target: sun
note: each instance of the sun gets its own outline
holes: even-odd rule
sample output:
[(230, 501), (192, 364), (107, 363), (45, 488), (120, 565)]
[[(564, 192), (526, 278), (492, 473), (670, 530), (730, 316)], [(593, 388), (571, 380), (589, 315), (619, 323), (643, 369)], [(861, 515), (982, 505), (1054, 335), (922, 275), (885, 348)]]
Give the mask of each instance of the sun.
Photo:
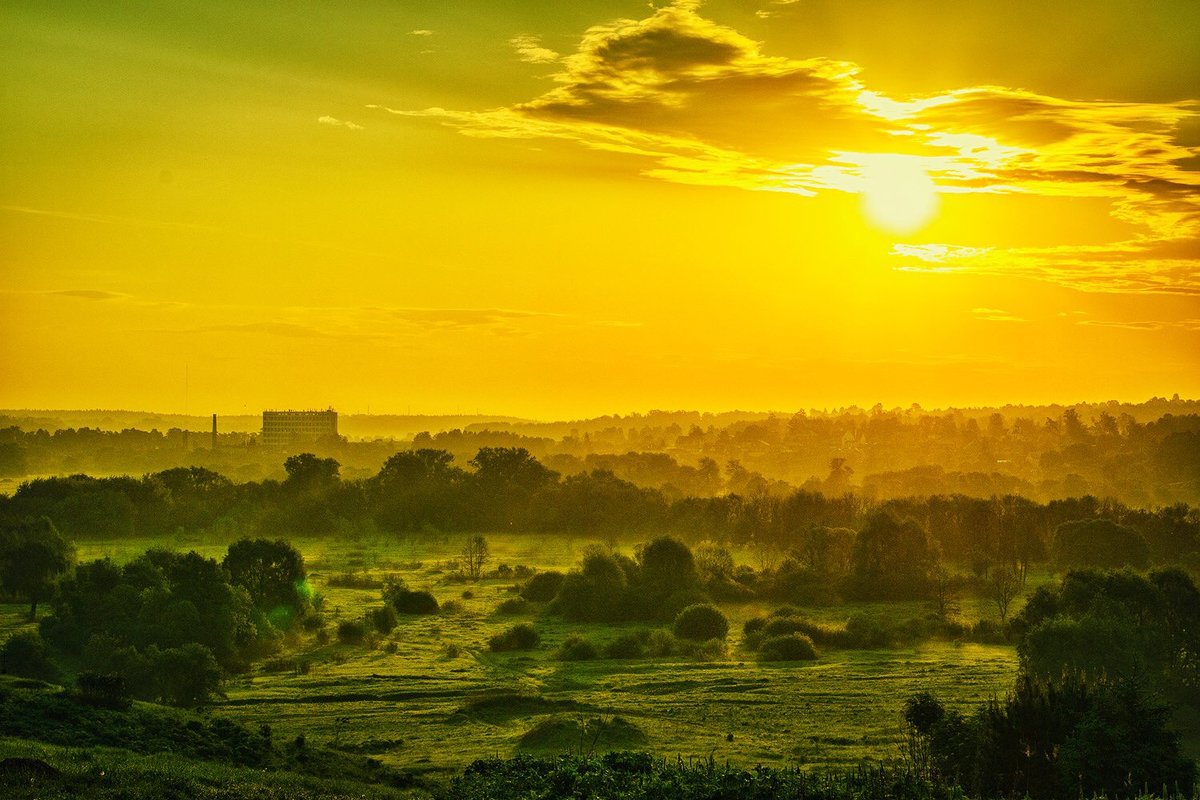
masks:
[(914, 232), (928, 223), (937, 211), (938, 197), (935, 184), (917, 158), (903, 155), (873, 155), (863, 163), (861, 188), (863, 213), (873, 225), (890, 233), (903, 234)]

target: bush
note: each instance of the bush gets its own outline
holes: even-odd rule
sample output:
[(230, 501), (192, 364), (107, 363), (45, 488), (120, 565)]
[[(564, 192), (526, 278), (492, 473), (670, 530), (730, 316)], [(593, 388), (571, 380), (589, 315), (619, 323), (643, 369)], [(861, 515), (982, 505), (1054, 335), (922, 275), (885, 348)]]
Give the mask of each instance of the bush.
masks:
[(625, 634), (610, 642), (604, 647), (604, 657), (610, 659), (631, 659), (644, 658), (646, 655), (650, 632), (645, 630), (641, 630)]
[(795, 633), (807, 633), (806, 629), (811, 625), (806, 620), (796, 617), (777, 617), (769, 620), (761, 629), (765, 637), (770, 638)]
[(439, 609), (439, 605), (436, 599), (430, 592), (422, 590), (413, 591), (406, 589), (402, 589), (393, 593), (389, 599), (396, 611), (402, 614), (416, 615), (436, 613)]
[(379, 608), (371, 610), (367, 614), (367, 618), (373, 628), (381, 634), (388, 634), (395, 628), (398, 622), (397, 613), (392, 605), (386, 604)]
[(847, 645), (851, 647), (870, 649), (888, 647), (892, 641), (892, 634), (886, 622), (880, 618), (859, 613), (851, 616), (847, 623), (846, 629)]
[(496, 613), (500, 615), (517, 615), (529, 613), (532, 611), (531, 605), (526, 599), (519, 597), (508, 599), (499, 604), (496, 609)]
[(113, 673), (105, 674), (90, 672), (84, 672), (77, 677), (77, 695), (81, 703), (94, 707), (121, 710), (130, 708), (131, 702), (124, 679), (121, 675)]
[(682, 611), (692, 606), (710, 604), (710, 599), (708, 595), (698, 588), (687, 588), (673, 593), (664, 600), (658, 608), (657, 618), (663, 621), (671, 621), (677, 618)]
[(675, 639), (676, 654), (699, 660), (708, 661), (724, 658), (727, 654), (726, 643), (718, 639), (711, 639), (703, 642), (697, 641)]
[(540, 638), (532, 624), (522, 623), (511, 627), (501, 633), (491, 637), (489, 641), (489, 648), (494, 652), (518, 650), (530, 650), (536, 647)]
[(339, 642), (346, 644), (358, 644), (362, 643), (366, 635), (366, 626), (363, 620), (347, 620), (342, 622), (338, 625), (337, 634)]
[(678, 648), (678, 643), (673, 634), (665, 629), (657, 629), (650, 632), (646, 644), (646, 654), (652, 657), (668, 657), (674, 655)]
[(50, 682), (57, 680), (59, 674), (58, 670), (50, 660), (49, 649), (44, 641), (36, 632), (26, 631), (15, 634), (6, 640), (0, 650), (0, 673)]
[(593, 660), (599, 657), (599, 652), (595, 645), (579, 634), (573, 633), (568, 636), (556, 653), (558, 659), (564, 661), (576, 661)]
[(813, 660), (817, 658), (817, 654), (811, 639), (806, 635), (798, 633), (792, 633), (765, 639), (759, 647), (759, 659), (766, 662), (781, 661)]
[(752, 634), (757, 633), (763, 630), (767, 622), (767, 617), (759, 616), (746, 620), (743, 625), (743, 634), (748, 636)]
[(694, 604), (683, 609), (675, 619), (673, 627), (674, 634), (680, 638), (698, 641), (706, 641), (712, 639), (725, 640), (728, 633), (728, 621), (724, 614), (714, 606), (706, 604)]

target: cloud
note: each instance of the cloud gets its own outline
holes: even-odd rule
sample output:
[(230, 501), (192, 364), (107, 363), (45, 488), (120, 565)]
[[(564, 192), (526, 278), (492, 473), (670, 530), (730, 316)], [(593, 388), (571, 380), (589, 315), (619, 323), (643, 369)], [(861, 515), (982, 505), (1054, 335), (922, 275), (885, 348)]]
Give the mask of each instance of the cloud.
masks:
[[(1108, 201), (1112, 217), (1136, 226), (1140, 234), (1130, 240), (1083, 247), (992, 248), (968, 242), (903, 245), (893, 251), (898, 269), (1014, 275), (1053, 282), (1088, 291), (1198, 293), (1200, 284), (1200, 173), (1184, 168), (1200, 157), (1200, 148), (1183, 143), (1179, 131), (1200, 119), (1199, 102), (1147, 103), (1070, 100), (1002, 86), (965, 87), (930, 96), (895, 98), (871, 89), (856, 63), (820, 57), (797, 59), (766, 53), (761, 44), (732, 28), (703, 17), (695, 0), (680, 0), (639, 19), (619, 19), (587, 28), (574, 52), (562, 56), (547, 50), (535, 63), (556, 63), (553, 88), (524, 102), (488, 111), (461, 111), (437, 107), (415, 110), (368, 106), (402, 116), (439, 122), (472, 137), (557, 139), (620, 155), (637, 174), (674, 183), (805, 194), (866, 191), (869, 166), (882, 155), (905, 157), (929, 175), (941, 193), (981, 193), (1103, 199)], [(522, 55), (542, 49), (536, 36), (522, 35), (510, 41)], [(763, 7), (768, 15), (782, 9), (802, 11), (805, 4), (778, 0)]]
[(434, 35), (434, 31), (427, 29), (416, 29), (408, 32), (408, 35), (423, 37), (428, 37)]
[(318, 118), (317, 122), (321, 124), (338, 127), (343, 127), (352, 130), (362, 130), (363, 126), (354, 122), (341, 120), (329, 115), (325, 115)]
[(762, 19), (767, 19), (772, 17), (779, 16), (791, 10), (801, 2), (801, 0), (770, 0), (765, 7), (756, 11), (755, 15)]
[(980, 307), (972, 308), (972, 312), (979, 320), (1006, 322), (1027, 322), (1024, 318), (1012, 314), (1004, 310)]
[(47, 292), (47, 294), (76, 298), (94, 301), (106, 301), (126, 299), (131, 296), (121, 293), (101, 290), (81, 289), (75, 289), (71, 290), (62, 290)]
[(1159, 321), (1119, 321), (1097, 320), (1079, 320), (1074, 324), (1093, 327), (1104, 327), (1146, 331), (1173, 328), (1191, 331), (1200, 331), (1200, 319), (1181, 319), (1183, 320)]
[(383, 310), (393, 318), (416, 325), (443, 328), (465, 329), (472, 328), (494, 328), (509, 327), (514, 323), (530, 320), (559, 319), (562, 315), (550, 313), (493, 308), (391, 308)]
[(522, 61), (529, 63), (540, 64), (557, 62), (561, 56), (555, 51), (541, 46), (540, 37), (528, 34), (522, 34), (512, 38), (508, 41), (513, 47)]

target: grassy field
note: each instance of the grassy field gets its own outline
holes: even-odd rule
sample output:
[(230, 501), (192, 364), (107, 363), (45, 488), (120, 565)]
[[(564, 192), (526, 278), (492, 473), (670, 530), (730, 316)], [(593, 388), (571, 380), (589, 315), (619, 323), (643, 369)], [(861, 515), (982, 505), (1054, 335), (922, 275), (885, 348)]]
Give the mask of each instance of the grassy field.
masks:
[[(842, 765), (897, 757), (903, 699), (917, 691), (932, 690), (951, 705), (969, 706), (1006, 691), (1015, 675), (1018, 660), (1012, 647), (932, 642), (909, 648), (871, 651), (825, 650), (816, 662), (775, 665), (759, 664), (741, 646), (741, 623), (773, 606), (749, 604), (723, 606), (732, 624), (727, 656), (707, 661), (683, 658), (562, 662), (553, 653), (572, 631), (599, 643), (646, 625), (582, 625), (543, 615), (500, 616), (495, 606), (513, 595), (515, 580), (494, 578), (470, 584), (454, 579), (460, 536), (413, 540), (347, 541), (297, 540), (334, 635), (338, 621), (355, 618), (381, 603), (378, 590), (330, 587), (330, 578), (349, 570), (377, 578), (400, 576), (413, 588), (426, 588), (451, 608), (429, 616), (405, 617), (391, 634), (364, 645), (319, 644), (312, 633), (292, 635), (281, 659), (231, 680), (218, 711), (247, 723), (269, 722), (280, 737), (298, 735), (351, 752), (368, 753), (392, 766), (439, 774), (458, 769), (473, 759), (519, 752), (586, 751), (605, 746), (637, 746), (665, 756), (708, 756), (737, 765)], [(489, 535), (492, 569), (502, 564), (566, 570), (576, 563), (590, 540), (527, 535)], [(107, 556), (123, 562), (155, 544), (221, 558), (226, 546), (179, 539), (167, 542), (127, 541), (81, 543), (79, 560)], [(525, 653), (490, 653), (487, 638), (518, 621), (532, 621), (542, 637), (538, 649)], [(861, 609), (902, 619), (925, 612), (921, 603), (811, 608), (813, 618), (839, 623)], [(23, 625), (22, 606), (0, 606), (0, 637)], [(984, 602), (965, 597), (962, 615), (969, 620), (996, 614)], [(620, 718), (631, 725), (607, 725), (598, 741), (594, 720)], [(303, 661), (305, 675), (287, 668)]]

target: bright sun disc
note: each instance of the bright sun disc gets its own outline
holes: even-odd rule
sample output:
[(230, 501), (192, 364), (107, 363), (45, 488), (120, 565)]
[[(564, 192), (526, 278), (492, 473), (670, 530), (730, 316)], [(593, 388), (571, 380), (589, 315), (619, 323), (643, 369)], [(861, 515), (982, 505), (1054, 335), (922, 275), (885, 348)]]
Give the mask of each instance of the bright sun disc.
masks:
[(889, 155), (873, 157), (863, 165), (862, 203), (865, 215), (876, 226), (888, 232), (900, 234), (913, 232), (927, 224), (937, 210), (938, 200), (935, 184), (916, 158)]

